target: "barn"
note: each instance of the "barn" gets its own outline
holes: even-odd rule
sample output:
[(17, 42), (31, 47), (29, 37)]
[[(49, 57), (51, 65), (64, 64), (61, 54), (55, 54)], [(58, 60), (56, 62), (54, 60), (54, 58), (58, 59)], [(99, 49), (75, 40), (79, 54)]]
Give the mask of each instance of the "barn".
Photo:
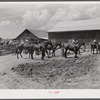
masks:
[(96, 19), (85, 20), (71, 21), (66, 21), (58, 23), (53, 29), (48, 30), (48, 38), (50, 39), (59, 41), (64, 42), (69, 42), (67, 41), (73, 38), (80, 39), (90, 40), (95, 39), (100, 39), (100, 18)]
[(30, 29), (26, 29), (15, 38), (12, 40), (18, 40), (20, 41), (24, 39), (39, 40), (47, 40), (48, 39), (48, 35), (46, 31), (44, 30), (36, 30)]

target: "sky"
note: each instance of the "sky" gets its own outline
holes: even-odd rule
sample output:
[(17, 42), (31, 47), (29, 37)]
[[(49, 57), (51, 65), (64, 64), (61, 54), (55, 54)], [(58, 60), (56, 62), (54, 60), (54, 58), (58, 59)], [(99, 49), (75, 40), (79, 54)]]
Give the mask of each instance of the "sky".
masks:
[(65, 2), (59, 3), (49, 3), (51, 2), (45, 3), (36, 2), (30, 3), (9, 3), (2, 3), (1, 1), (0, 6), (0, 37), (5, 38), (11, 39), (16, 37), (17, 36), (23, 31), (27, 28), (32, 29), (36, 29), (49, 30), (53, 28), (59, 23), (65, 21), (69, 21), (86, 20), (95, 19), (100, 18), (100, 3), (69, 3)]

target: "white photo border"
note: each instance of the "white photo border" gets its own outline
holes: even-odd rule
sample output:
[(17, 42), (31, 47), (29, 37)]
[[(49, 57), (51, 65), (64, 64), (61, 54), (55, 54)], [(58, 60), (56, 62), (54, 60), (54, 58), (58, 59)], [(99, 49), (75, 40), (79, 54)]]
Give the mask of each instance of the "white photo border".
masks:
[[(61, 99), (65, 99), (69, 98), (67, 99), (71, 98), (69, 99), (81, 98), (79, 99), (85, 98), (83, 99), (87, 98), (85, 99), (89, 98), (87, 99), (92, 98), (93, 100), (93, 98), (97, 99), (95, 98), (100, 98), (100, 90), (98, 89), (1, 89), (0, 92), (0, 99), (55, 99), (53, 98), (58, 99), (58, 98)], [(65, 3), (63, 4), (68, 3), (90, 3), (88, 4), (92, 3), (93, 4), (100, 3), (99, 1), (91, 2), (93, 1), (83, 1), (85, 2), (77, 1), (78, 2), (74, 1), (70, 1), (72, 2), (66, 1), (61, 1), (63, 2), (59, 1), (61, 2), (57, 1), (59, 2), (54, 1), (52, 2), (53, 1), (41, 2), (42, 1), (34, 2), (35, 1), (31, 2), (33, 1), (29, 2), (10, 2), (6, 1), (8, 2), (0, 2), (0, 4), (21, 4), (25, 3), (29, 4), (36, 3), (50, 3), (48, 2), (55, 4), (53, 3), (58, 4), (56, 3), (60, 4), (58, 3), (62, 4)], [(49, 92), (52, 91), (52, 93)], [(57, 92), (59, 93), (54, 93)]]

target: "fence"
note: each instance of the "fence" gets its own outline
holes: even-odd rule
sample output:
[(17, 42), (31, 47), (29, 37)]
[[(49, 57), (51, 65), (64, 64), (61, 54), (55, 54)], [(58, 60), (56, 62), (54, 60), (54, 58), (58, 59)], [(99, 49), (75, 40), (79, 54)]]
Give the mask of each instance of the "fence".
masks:
[(17, 47), (13, 46), (9, 46), (7, 45), (1, 46), (0, 44), (0, 56), (1, 56), (9, 54), (15, 53), (15, 48)]

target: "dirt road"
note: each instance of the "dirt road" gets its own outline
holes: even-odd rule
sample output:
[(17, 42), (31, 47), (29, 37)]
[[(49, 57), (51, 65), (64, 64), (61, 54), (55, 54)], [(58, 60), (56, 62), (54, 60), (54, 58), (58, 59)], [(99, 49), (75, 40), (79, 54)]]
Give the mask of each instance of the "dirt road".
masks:
[(2, 89), (6, 88), (11, 89), (49, 89), (80, 89), (96, 88), (100, 88), (100, 65), (100, 55), (91, 55), (90, 52), (85, 52), (84, 54), (83, 52), (81, 56), (80, 54), (78, 59), (76, 59), (72, 57), (74, 55), (70, 55), (69, 58), (66, 59), (58, 55), (60, 53), (56, 53), (57, 57), (53, 58), (45, 58), (45, 60), (43, 61), (41, 61), (40, 56), (36, 56), (35, 54), (35, 60), (32, 60), (28, 58), (28, 55), (24, 55), (24, 58), (22, 59), (17, 59), (15, 55), (9, 55), (0, 57), (0, 88)]
[[(1, 56), (0, 57), (0, 72), (2, 72), (8, 69), (9, 69), (14, 66), (17, 66), (18, 64), (25, 63), (33, 62), (34, 61), (30, 59), (28, 55), (23, 54), (23, 60), (20, 56), (20, 59), (17, 59), (16, 55), (12, 54), (9, 55)], [(40, 59), (40, 56), (36, 56), (36, 54), (34, 59)]]
[[(22, 63), (26, 63), (35, 62), (42, 59), (39, 59), (42, 57), (40, 55), (38, 56), (34, 54), (34, 60), (30, 59), (28, 54), (23, 54), (23, 60), (22, 58), (18, 59), (17, 60), (16, 55), (12, 54), (9, 55), (1, 56), (0, 57), (0, 70), (1, 74), (2, 72), (7, 70), (8, 69), (13, 68), (11, 67), (16, 66)], [(56, 52), (57, 57), (58, 56), (62, 56), (60, 54), (61, 51), (60, 50)], [(91, 53), (88, 52), (81, 55), (82, 56), (83, 56)], [(72, 55), (68, 56), (70, 57), (74, 56)], [(45, 59), (47, 59), (46, 57)]]

